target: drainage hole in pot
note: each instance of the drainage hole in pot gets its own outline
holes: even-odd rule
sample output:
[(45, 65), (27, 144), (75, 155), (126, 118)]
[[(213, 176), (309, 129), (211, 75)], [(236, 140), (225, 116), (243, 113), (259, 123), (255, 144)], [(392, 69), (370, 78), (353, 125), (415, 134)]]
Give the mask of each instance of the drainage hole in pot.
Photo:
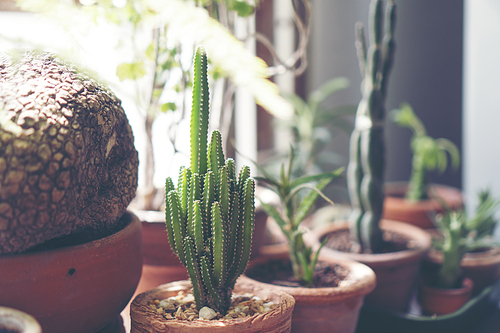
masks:
[(70, 276), (74, 276), (73, 275), (76, 271), (76, 269), (72, 268), (68, 271), (67, 276), (72, 277)]

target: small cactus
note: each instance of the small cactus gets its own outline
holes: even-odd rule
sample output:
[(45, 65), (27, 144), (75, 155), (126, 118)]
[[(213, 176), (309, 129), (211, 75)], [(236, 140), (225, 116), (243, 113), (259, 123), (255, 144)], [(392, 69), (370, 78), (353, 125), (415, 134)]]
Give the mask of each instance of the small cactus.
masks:
[(254, 203), (255, 181), (250, 176), (250, 169), (245, 165), (236, 176), (234, 159), (224, 159), (220, 131), (213, 131), (210, 143), (208, 143), (209, 96), (207, 72), (207, 58), (205, 50), (201, 47), (197, 47), (194, 63), (193, 101), (191, 115), (191, 168), (181, 168), (177, 188), (169, 177), (166, 181), (166, 224), (170, 245), (181, 261), (186, 266), (192, 285), (197, 309), (207, 306), (222, 314), (229, 308), (232, 290), (237, 279), (243, 272), (249, 260), (254, 222)]
[[(362, 24), (358, 23), (356, 27), (356, 45), (359, 64), (363, 80), (361, 88), (362, 97), (357, 110), (355, 124), (350, 143), (350, 157), (347, 174), (349, 194), (353, 208), (353, 212), (350, 218), (351, 232), (364, 250), (376, 252), (382, 244), (382, 234), (379, 224), (382, 215), (384, 198), (383, 185), (383, 180), (385, 164), (384, 124), (385, 118), (385, 103), (388, 75), (392, 66), (394, 50), (395, 4), (390, 0), (386, 7), (385, 17), (383, 17), (383, 0), (372, 0), (370, 6), (370, 44), (367, 50), (365, 35)], [(385, 21), (385, 30), (383, 25)]]

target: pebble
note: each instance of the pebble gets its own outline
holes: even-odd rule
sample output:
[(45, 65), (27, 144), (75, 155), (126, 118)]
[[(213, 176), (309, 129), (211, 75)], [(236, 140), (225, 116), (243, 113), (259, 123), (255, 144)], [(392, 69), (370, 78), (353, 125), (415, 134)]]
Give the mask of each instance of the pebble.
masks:
[(199, 319), (206, 320), (210, 320), (217, 316), (217, 313), (212, 309), (208, 307), (204, 307), (200, 309), (199, 314)]

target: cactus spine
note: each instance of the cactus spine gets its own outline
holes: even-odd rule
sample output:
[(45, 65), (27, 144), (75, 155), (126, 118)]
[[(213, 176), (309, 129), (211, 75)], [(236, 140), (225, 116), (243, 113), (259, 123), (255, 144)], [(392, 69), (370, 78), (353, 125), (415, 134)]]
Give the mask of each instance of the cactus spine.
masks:
[(226, 312), (230, 304), (232, 290), (237, 279), (243, 272), (249, 259), (254, 221), (254, 201), (255, 181), (250, 176), (250, 168), (245, 166), (236, 174), (234, 161), (230, 159), (225, 160), (222, 148), (222, 140), (220, 132), (214, 130), (208, 143), (209, 95), (207, 71), (207, 58), (205, 50), (198, 46), (194, 60), (193, 100), (191, 115), (191, 168), (181, 168), (177, 188), (169, 177), (166, 181), (166, 224), (170, 245), (181, 261), (186, 266), (192, 285), (197, 309), (207, 306), (222, 314)]
[[(360, 22), (356, 26), (356, 49), (363, 81), (361, 87), (362, 97), (357, 110), (355, 124), (350, 143), (350, 159), (347, 172), (348, 188), (353, 210), (350, 220), (351, 232), (364, 250), (376, 252), (382, 244), (382, 234), (379, 224), (383, 210), (384, 194), (383, 190), (384, 162), (384, 136), (385, 102), (388, 75), (392, 65), (394, 49), (395, 4), (392, 0), (386, 5), (385, 17), (383, 17), (383, 0), (372, 0), (370, 6), (370, 44), (367, 50), (364, 30)], [(385, 35), (381, 37), (385, 30)]]

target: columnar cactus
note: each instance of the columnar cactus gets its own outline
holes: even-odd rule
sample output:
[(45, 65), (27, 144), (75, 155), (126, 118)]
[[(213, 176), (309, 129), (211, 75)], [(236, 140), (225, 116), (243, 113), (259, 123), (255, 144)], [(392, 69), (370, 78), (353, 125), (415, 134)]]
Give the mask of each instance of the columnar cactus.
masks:
[[(395, 5), (393, 1), (389, 1), (386, 7), (385, 17), (383, 17), (383, 0), (372, 0), (370, 7), (370, 44), (367, 50), (363, 26), (359, 22), (356, 27), (356, 45), (359, 64), (363, 80), (361, 88), (362, 98), (358, 106), (355, 123), (355, 128), (351, 136), (350, 147), (350, 159), (347, 173), (349, 194), (353, 208), (353, 212), (350, 218), (351, 232), (364, 250), (376, 252), (382, 243), (382, 234), (379, 225), (383, 210), (384, 194), (383, 190), (384, 162), (384, 136), (385, 102), (388, 75), (392, 66), (394, 47), (393, 35), (395, 23)], [(382, 38), (384, 29), (386, 34)], [(383, 27), (385, 21), (385, 30)]]
[(191, 115), (191, 168), (181, 168), (177, 188), (174, 186), (171, 178), (166, 179), (166, 223), (170, 245), (181, 261), (186, 266), (192, 285), (197, 309), (207, 306), (223, 314), (227, 311), (230, 304), (232, 290), (237, 279), (243, 272), (249, 259), (254, 221), (254, 201), (255, 181), (250, 176), (250, 169), (245, 165), (236, 176), (234, 159), (226, 159), (223, 155), (221, 133), (214, 130), (208, 144), (209, 94), (207, 72), (207, 57), (204, 49), (200, 46), (196, 51), (194, 62), (193, 100)]

